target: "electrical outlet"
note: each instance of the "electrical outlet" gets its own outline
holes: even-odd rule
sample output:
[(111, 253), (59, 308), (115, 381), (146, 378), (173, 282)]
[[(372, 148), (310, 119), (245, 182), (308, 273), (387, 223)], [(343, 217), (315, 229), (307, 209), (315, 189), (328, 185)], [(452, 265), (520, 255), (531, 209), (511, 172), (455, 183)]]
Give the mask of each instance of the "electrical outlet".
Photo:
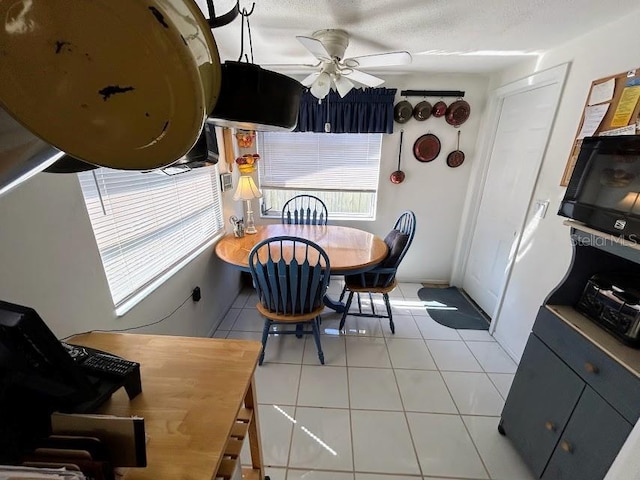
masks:
[(192, 292), (192, 300), (195, 302), (197, 302), (201, 300), (201, 290), (198, 286), (194, 288)]

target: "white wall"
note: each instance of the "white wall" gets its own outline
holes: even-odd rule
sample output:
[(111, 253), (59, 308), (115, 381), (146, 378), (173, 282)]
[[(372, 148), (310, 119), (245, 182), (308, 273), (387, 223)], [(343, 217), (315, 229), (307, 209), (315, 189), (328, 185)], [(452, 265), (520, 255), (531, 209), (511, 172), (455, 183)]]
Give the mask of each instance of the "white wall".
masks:
[[(555, 124), (544, 160), (540, 177), (535, 190), (534, 198), (550, 200), (547, 217), (538, 224), (534, 234), (529, 241), (521, 245), (518, 254), (521, 257), (514, 267), (502, 310), (498, 320), (496, 335), (498, 339), (519, 339), (510, 351), (519, 358), (539, 307), (547, 295), (561, 280), (569, 265), (571, 253), (568, 227), (562, 225), (563, 218), (556, 215), (565, 189), (559, 185), (592, 81), (610, 75), (640, 67), (640, 58), (637, 47), (637, 27), (640, 23), (640, 11), (628, 13), (618, 21), (605, 26), (567, 44), (558, 47), (549, 52), (536, 64), (529, 62), (511, 70), (494, 79), (491, 85), (502, 86), (514, 80), (565, 62), (571, 62), (570, 68)], [(613, 466), (607, 479), (638, 479), (637, 462), (633, 460), (640, 448), (640, 425), (636, 425), (634, 432), (623, 449), (627, 454), (620, 457)], [(534, 214), (531, 210), (528, 217), (530, 225)], [(517, 325), (517, 331), (511, 328)]]
[[(465, 153), (465, 162), (460, 167), (451, 168), (446, 165), (447, 154), (456, 149), (457, 129), (446, 123), (445, 119), (432, 117), (425, 121), (410, 120), (405, 124), (394, 123), (394, 133), (383, 137), (376, 221), (362, 221), (342, 222), (329, 219), (330, 223), (344, 225), (372, 232), (384, 237), (393, 226), (399, 215), (406, 209), (412, 209), (417, 215), (416, 238), (399, 269), (398, 277), (401, 281), (420, 282), (427, 281), (448, 282), (450, 278), (455, 247), (465, 197), (476, 152), (475, 148), (480, 122), (486, 105), (488, 78), (474, 75), (415, 75), (387, 76), (384, 88), (397, 88), (396, 102), (405, 98), (400, 97), (400, 90), (465, 90), (465, 100), (470, 104), (471, 112), (469, 119), (460, 127), (461, 133), (460, 149)], [(421, 163), (413, 156), (413, 144), (422, 134), (433, 133), (440, 139), (442, 146), (441, 154), (433, 162)], [(404, 130), (401, 167), (407, 176), (402, 184), (393, 184), (389, 179), (390, 174), (397, 169), (400, 130)], [(414, 105), (424, 99), (420, 97), (406, 97)], [(448, 105), (456, 98), (443, 98)], [(345, 174), (348, 174), (348, 159), (345, 159)], [(439, 99), (427, 98), (432, 104)], [(256, 223), (266, 221), (257, 218)]]
[[(40, 173), (0, 198), (0, 299), (34, 307), (58, 337), (95, 329), (118, 329), (151, 323), (168, 315), (188, 297), (195, 286), (201, 286), (202, 300), (196, 304), (189, 299), (175, 314), (160, 324), (135, 331), (142, 333), (156, 333), (192, 336), (206, 336), (211, 333), (233, 301), (240, 287), (239, 273), (218, 260), (211, 248), (200, 255), (120, 319), (116, 315), (77, 177), (75, 174), (56, 174)], [(228, 204), (235, 206), (228, 193), (224, 193)]]

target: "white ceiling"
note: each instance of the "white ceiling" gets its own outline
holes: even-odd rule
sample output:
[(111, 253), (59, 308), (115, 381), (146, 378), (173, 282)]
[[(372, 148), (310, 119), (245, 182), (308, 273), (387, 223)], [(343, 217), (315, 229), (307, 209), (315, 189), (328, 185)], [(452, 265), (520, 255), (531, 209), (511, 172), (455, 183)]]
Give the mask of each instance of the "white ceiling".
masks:
[[(250, 22), (253, 42), (254, 62), (270, 69), (287, 73), (302, 73), (308, 69), (277, 67), (272, 64), (312, 64), (315, 60), (296, 39), (296, 35), (310, 36), (316, 29), (339, 28), (350, 32), (351, 40), (345, 56), (350, 57), (397, 50), (408, 50), (413, 56), (412, 66), (368, 69), (370, 73), (404, 73), (410, 71), (437, 73), (489, 73), (523, 60), (523, 55), (461, 55), (468, 52), (489, 51), (540, 53), (623, 16), (629, 11), (640, 8), (638, 0), (322, 0), (257, 0)], [(240, 53), (241, 22), (239, 17), (229, 25), (213, 30), (222, 60), (237, 60)], [(233, 7), (235, 0), (213, 0), (217, 16)], [(253, 2), (241, 0), (240, 7), (249, 10)], [(206, 0), (196, 0), (206, 13)]]

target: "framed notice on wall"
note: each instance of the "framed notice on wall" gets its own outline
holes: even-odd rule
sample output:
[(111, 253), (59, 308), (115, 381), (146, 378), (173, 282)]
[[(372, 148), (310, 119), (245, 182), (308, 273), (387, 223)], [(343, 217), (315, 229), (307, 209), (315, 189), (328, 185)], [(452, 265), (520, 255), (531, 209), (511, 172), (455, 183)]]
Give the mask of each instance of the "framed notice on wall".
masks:
[(580, 150), (583, 138), (590, 136), (617, 135), (638, 135), (638, 123), (640, 111), (640, 67), (638, 69), (599, 79), (592, 83), (583, 112), (581, 120), (560, 185), (567, 186)]

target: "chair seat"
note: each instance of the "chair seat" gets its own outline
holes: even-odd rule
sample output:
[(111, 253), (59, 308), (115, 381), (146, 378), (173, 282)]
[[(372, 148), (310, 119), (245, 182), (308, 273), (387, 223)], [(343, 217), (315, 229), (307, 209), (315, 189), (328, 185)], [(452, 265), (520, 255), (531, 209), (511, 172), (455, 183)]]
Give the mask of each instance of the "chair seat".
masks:
[(347, 289), (353, 292), (358, 293), (388, 293), (395, 289), (397, 285), (397, 281), (394, 279), (388, 286), (384, 287), (379, 287), (363, 286), (358, 282), (353, 282), (353, 284), (347, 280), (346, 285)]
[(293, 315), (280, 314), (271, 311), (266, 308), (259, 302), (256, 306), (259, 312), (265, 317), (271, 320), (279, 322), (284, 322), (297, 323), (311, 320), (315, 318), (322, 313), (324, 309), (324, 305), (322, 305), (318, 308), (308, 313), (303, 314)]

